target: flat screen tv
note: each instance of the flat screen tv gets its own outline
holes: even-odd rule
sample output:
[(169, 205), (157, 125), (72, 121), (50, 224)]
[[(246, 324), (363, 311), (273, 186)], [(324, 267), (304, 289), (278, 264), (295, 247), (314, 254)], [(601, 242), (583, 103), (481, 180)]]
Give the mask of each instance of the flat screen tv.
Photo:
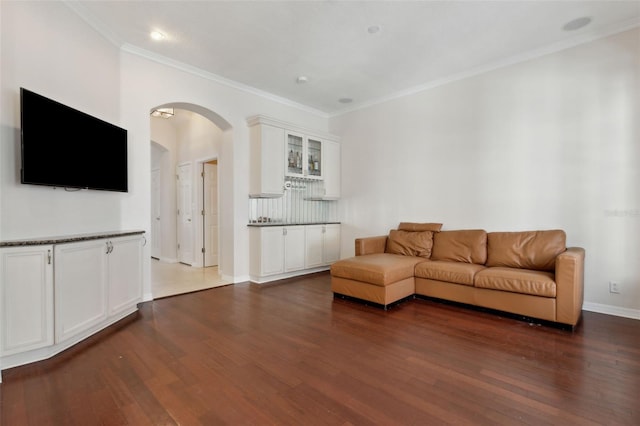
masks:
[(127, 131), (124, 129), (21, 87), (21, 183), (70, 188), (78, 188), (124, 192), (128, 192), (127, 135)]

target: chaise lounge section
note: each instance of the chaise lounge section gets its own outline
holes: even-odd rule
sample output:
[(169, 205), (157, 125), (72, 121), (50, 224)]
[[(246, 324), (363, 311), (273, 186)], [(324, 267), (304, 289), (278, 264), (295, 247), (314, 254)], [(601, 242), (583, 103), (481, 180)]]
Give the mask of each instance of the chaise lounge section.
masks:
[(566, 248), (566, 236), (563, 230), (547, 230), (512, 232), (489, 232), (479, 229), (441, 231), (442, 223), (401, 223), (397, 230), (391, 230), (389, 235), (355, 239), (356, 256), (336, 262), (331, 267), (332, 290), (337, 297), (345, 296), (373, 303), (385, 307), (416, 295), (466, 304), (574, 327), (579, 321), (582, 312), (585, 250), (579, 247)]

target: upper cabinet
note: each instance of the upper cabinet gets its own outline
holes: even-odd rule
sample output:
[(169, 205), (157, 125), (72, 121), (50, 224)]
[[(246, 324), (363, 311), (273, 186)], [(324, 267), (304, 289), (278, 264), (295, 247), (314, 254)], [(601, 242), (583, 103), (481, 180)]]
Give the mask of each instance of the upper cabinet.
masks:
[(340, 149), (339, 138), (331, 134), (303, 129), (291, 124), (260, 115), (249, 118), (251, 159), (250, 196), (266, 198), (283, 196), (285, 192), (285, 178), (292, 178), (321, 180), (326, 182), (323, 191), (324, 197), (328, 200), (334, 200), (340, 198)]
[(341, 145), (337, 142), (326, 140), (323, 145), (324, 175), (324, 194), (323, 199), (330, 200), (336, 200), (340, 198), (341, 194)]
[(287, 165), (285, 171), (285, 176), (314, 179), (323, 179), (323, 171), (323, 142), (320, 138), (303, 135), (305, 134), (290, 131), (286, 131), (286, 161)]
[(284, 157), (285, 153), (284, 142), (285, 131), (281, 128), (258, 122), (250, 123), (250, 162), (251, 166), (250, 187), (250, 195), (258, 197), (278, 197), (284, 195)]

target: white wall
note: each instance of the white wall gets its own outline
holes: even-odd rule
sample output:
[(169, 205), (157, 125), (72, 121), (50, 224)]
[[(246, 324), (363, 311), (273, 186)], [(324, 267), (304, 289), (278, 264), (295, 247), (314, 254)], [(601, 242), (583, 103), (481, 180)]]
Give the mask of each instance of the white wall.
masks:
[[(354, 253), (353, 240), (359, 236), (386, 234), (401, 221), (443, 222), (445, 229), (478, 228), (494, 231), (560, 228), (566, 231), (568, 244), (586, 248), (585, 302), (593, 311), (602, 308), (640, 317), (640, 192), (637, 187), (640, 180), (640, 32), (636, 29), (527, 62), (497, 70), (331, 119), (330, 131), (342, 136), (342, 169), (343, 257)], [(608, 293), (609, 280), (619, 281), (623, 292), (618, 295)]]
[[(248, 279), (248, 240), (247, 219), (249, 136), (245, 118), (257, 114), (263, 114), (325, 132), (328, 126), (327, 118), (285, 103), (224, 85), (204, 74), (181, 69), (135, 52), (119, 50), (86, 24), (61, 2), (0, 2), (2, 25), (2, 46), (0, 106), (1, 142), (0, 180), (2, 211), (0, 222), (0, 238), (4, 240), (119, 229), (140, 229), (150, 232), (150, 136), (149, 113), (151, 108), (168, 103), (186, 103), (200, 106), (219, 115), (230, 125), (223, 134), (220, 149), (220, 178), (229, 184), (221, 187), (220, 196), (224, 210), (221, 214), (222, 261), (220, 267), (225, 277), (236, 282)], [(19, 89), (20, 85), (121, 126), (128, 130), (129, 152), (129, 192), (125, 194), (93, 191), (68, 192), (19, 184)], [(147, 244), (145, 251), (144, 295), (150, 298), (149, 248)]]
[(79, 233), (116, 230), (124, 228), (119, 205), (127, 194), (101, 191), (88, 191), (67, 192), (59, 188), (20, 184), (20, 105), (19, 88), (23, 87), (115, 124), (120, 125), (119, 97), (120, 77), (119, 52), (92, 29), (78, 20), (77, 16), (67, 8), (55, 3), (41, 2), (33, 3), (1, 2), (2, 20), (0, 115), (0, 187), (2, 203), (2, 214), (0, 224), (0, 238), (5, 240)]

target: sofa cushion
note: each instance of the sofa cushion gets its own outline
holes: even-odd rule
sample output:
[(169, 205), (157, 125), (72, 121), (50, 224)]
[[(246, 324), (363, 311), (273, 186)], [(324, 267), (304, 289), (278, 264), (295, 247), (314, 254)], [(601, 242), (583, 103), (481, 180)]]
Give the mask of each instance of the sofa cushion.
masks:
[(490, 267), (478, 272), (475, 276), (475, 287), (499, 290), (504, 291), (552, 298), (556, 297), (556, 284), (554, 280), (554, 273), (543, 271), (501, 267)]
[(339, 277), (368, 283), (381, 286), (385, 286), (407, 278), (413, 278), (416, 264), (426, 261), (425, 258), (384, 253), (379, 253), (352, 257), (337, 261), (331, 265), (331, 275)]
[(443, 231), (434, 235), (434, 242), (431, 257), (432, 260), (436, 260), (460, 262), (473, 263), (482, 265), (486, 262), (487, 256), (487, 233), (483, 230), (455, 230), (451, 231)]
[(544, 231), (504, 232), (492, 232), (487, 235), (487, 260), (486, 265), (492, 267), (508, 267), (547, 271), (555, 271), (555, 260), (558, 255), (566, 250), (566, 236), (563, 230), (546, 230)]
[(437, 261), (424, 262), (416, 265), (415, 270), (415, 276), (419, 278), (423, 278), (472, 286), (474, 285), (474, 277), (476, 273), (484, 269), (484, 266), (471, 263), (461, 262)]
[(421, 223), (405, 222), (401, 222), (398, 227), (398, 230), (409, 231), (426, 231), (439, 232), (442, 227), (442, 223)]
[(417, 256), (427, 258), (431, 257), (431, 253), (433, 244), (433, 231), (415, 231), (391, 230), (388, 237), (385, 250), (386, 253), (410, 256)]

